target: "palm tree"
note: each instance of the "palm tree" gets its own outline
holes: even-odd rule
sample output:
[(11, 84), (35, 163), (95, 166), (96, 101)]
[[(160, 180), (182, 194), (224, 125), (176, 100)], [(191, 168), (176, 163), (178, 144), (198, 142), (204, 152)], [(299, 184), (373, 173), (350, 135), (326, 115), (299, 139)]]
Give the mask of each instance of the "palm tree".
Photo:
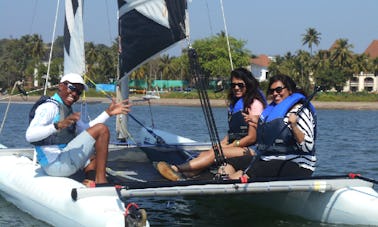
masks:
[(309, 91), (310, 85), (310, 75), (313, 70), (312, 71), (311, 61), (311, 57), (307, 51), (299, 50), (295, 59), (295, 64), (297, 72), (299, 76), (298, 81), (300, 86), (307, 92)]
[(353, 48), (353, 45), (348, 43), (348, 39), (339, 39), (337, 40), (336, 41), (334, 47), (331, 51), (331, 59), (334, 65), (344, 68), (350, 68), (352, 63), (353, 58), (353, 54), (351, 50), (349, 49)]
[(331, 62), (333, 73), (332, 71), (330, 75), (332, 75), (334, 82), (334, 86), (337, 91), (341, 91), (343, 86), (345, 85), (345, 82), (353, 76), (353, 72), (352, 65), (354, 57), (353, 52), (349, 49), (353, 48), (353, 45), (348, 43), (348, 39), (339, 39), (337, 40), (336, 40), (335, 44), (331, 50)]
[(361, 72), (368, 73), (370, 69), (372, 64), (372, 60), (364, 53), (359, 55), (357, 54), (355, 55), (352, 61), (352, 63), (351, 67), (354, 74), (358, 74)]
[(41, 35), (34, 34), (31, 38), (31, 44), (30, 42), (31, 48), (31, 54), (36, 64), (38, 64), (43, 56), (45, 52), (44, 50), (43, 41)]
[(303, 38), (302, 39), (302, 45), (304, 45), (308, 44), (308, 46), (310, 49), (311, 57), (312, 55), (312, 49), (314, 43), (317, 47), (319, 45), (321, 37), (320, 39), (320, 37), (321, 33), (315, 30), (317, 29), (313, 28), (308, 28), (305, 34), (302, 34)]
[(97, 78), (95, 78), (95, 66), (97, 62), (98, 55), (96, 47), (93, 42), (87, 42), (89, 43), (85, 43), (86, 57), (87, 72), (87, 76), (92, 80), (97, 81)]
[(171, 79), (172, 72), (171, 57), (169, 55), (165, 54), (160, 57), (159, 69), (162, 74), (162, 78)]
[[(45, 52), (44, 44), (41, 35), (35, 34), (32, 37), (31, 35), (29, 46), (30, 44), (31, 55), (32, 59), (33, 59), (31, 68), (32, 72), (31, 74), (34, 74), (35, 69), (36, 69), (40, 68), (41, 60), (44, 56)], [(34, 76), (35, 75), (28, 75), (30, 76), (26, 78), (27, 83), (32, 83)]]

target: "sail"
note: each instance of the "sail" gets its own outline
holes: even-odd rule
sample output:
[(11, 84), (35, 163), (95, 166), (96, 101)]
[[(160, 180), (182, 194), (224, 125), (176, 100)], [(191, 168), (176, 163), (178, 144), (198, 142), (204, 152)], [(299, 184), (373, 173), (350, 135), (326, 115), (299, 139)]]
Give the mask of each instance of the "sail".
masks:
[(120, 56), (119, 55), (120, 71), (120, 79), (126, 75), (149, 59), (186, 37), (186, 15), (187, 5), (186, 0), (118, 0), (119, 14)]
[(65, 0), (65, 13), (64, 36), (64, 74), (72, 73), (76, 73), (80, 75), (84, 75), (85, 71), (85, 55), (84, 44), (83, 21), (83, 0)]

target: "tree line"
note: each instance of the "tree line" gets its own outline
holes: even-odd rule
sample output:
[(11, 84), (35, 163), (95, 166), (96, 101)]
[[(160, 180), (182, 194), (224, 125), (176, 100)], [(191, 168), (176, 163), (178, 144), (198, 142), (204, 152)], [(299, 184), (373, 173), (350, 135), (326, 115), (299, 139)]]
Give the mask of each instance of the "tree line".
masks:
[[(302, 45), (308, 47), (310, 51), (298, 50), (294, 53), (288, 52), (284, 56), (277, 55), (268, 67), (269, 75), (280, 73), (292, 76), (302, 88), (308, 91), (313, 84), (321, 85), (324, 90), (334, 88), (339, 91), (352, 76), (361, 72), (378, 74), (378, 58), (372, 59), (364, 54), (356, 54), (352, 52), (353, 45), (349, 43), (347, 39), (338, 39), (329, 50), (320, 50), (313, 52), (314, 45), (318, 46), (322, 35), (313, 28), (308, 28), (302, 36)], [(51, 43), (44, 43), (40, 35), (35, 34), (23, 36), (19, 39), (0, 39), (0, 88), (11, 88), (16, 80), (22, 80), (26, 82), (25, 86), (30, 89), (44, 85), (44, 77), (49, 69), (50, 84), (57, 84), (63, 72), (63, 37), (59, 37), (54, 41), (50, 68), (47, 64), (50, 55)], [(212, 79), (228, 80), (231, 68), (225, 33), (221, 32), (216, 35), (194, 41), (192, 45), (198, 53), (199, 61), (205, 75)], [(187, 54), (188, 49), (183, 49), (181, 56), (171, 56), (164, 54), (152, 59), (132, 73), (130, 79), (146, 80), (149, 85), (154, 79), (174, 80), (187, 80), (190, 85), (192, 81), (189, 69), (189, 60)], [(97, 83), (111, 83), (117, 81), (118, 49), (118, 43), (115, 39), (111, 46), (89, 42), (85, 42), (86, 67), (89, 78)], [(245, 47), (246, 41), (237, 39), (233, 37), (229, 37), (232, 60), (234, 67), (244, 67), (250, 65), (250, 59), (256, 57)], [(38, 84), (33, 83), (38, 80)]]
[(313, 52), (313, 45), (320, 45), (321, 33), (314, 28), (308, 28), (304, 34), (302, 34), (302, 45), (307, 45), (310, 50), (310, 52), (303, 50), (299, 50), (293, 55), (290, 51), (283, 56), (276, 56), (275, 60), (269, 65), (269, 74), (283, 73), (289, 75), (295, 79), (302, 88), (308, 91), (312, 84), (316, 84), (322, 87), (323, 90), (329, 90), (333, 88), (338, 91), (342, 90), (346, 82), (354, 76), (361, 73), (371, 73), (377, 76), (378, 70), (378, 58), (373, 59), (364, 53), (358, 54), (352, 52), (353, 44), (349, 43), (347, 39), (340, 38), (336, 40), (334, 44), (327, 50), (320, 50), (314, 53)]

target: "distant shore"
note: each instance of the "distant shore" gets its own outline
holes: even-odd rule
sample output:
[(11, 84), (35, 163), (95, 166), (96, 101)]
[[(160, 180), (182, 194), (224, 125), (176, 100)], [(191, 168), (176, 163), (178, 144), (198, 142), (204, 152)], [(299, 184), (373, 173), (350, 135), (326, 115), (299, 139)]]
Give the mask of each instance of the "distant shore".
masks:
[[(312, 101), (313, 105), (318, 109), (340, 109), (363, 110), (378, 110), (378, 102), (328, 102)], [(150, 101), (151, 105), (158, 105), (181, 106), (200, 106), (201, 104), (198, 99), (182, 99), (167, 98), (163, 99), (151, 99)], [(26, 99), (27, 100), (23, 99), (19, 96), (15, 96), (11, 98), (11, 102), (15, 102), (22, 103), (22, 102), (29, 103), (35, 102), (39, 97), (35, 96), (31, 96)], [(87, 97), (86, 99), (88, 103), (97, 103), (95, 102), (104, 103), (110, 103), (110, 100), (106, 98), (96, 97)], [(148, 102), (144, 100), (140, 97), (133, 97), (133, 96), (129, 98), (133, 103), (133, 105), (148, 105)], [(211, 106), (216, 107), (225, 107), (226, 105), (225, 100), (217, 100), (213, 99), (210, 100)], [(8, 103), (8, 98), (0, 95), (0, 102), (4, 103)]]

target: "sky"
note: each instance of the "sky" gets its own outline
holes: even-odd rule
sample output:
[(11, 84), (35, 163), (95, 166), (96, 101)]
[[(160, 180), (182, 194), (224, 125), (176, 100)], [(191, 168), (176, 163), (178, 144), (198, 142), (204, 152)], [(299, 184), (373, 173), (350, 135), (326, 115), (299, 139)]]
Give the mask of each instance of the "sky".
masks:
[[(301, 49), (309, 51), (308, 46), (302, 46), (302, 38), (308, 28), (315, 28), (320, 34), (320, 46), (313, 46), (313, 52), (322, 49), (329, 49), (336, 39), (348, 39), (349, 43), (353, 45), (352, 51), (359, 54), (363, 53), (373, 40), (378, 39), (378, 0), (192, 0), (188, 0), (190, 30), (191, 40), (202, 39), (219, 33), (225, 30), (222, 16), (221, 1), (223, 1), (223, 6), (228, 35), (247, 42), (245, 48), (255, 55), (265, 54), (270, 56), (277, 55), (283, 55), (290, 51), (294, 53)], [(58, 0), (0, 0), (0, 38), (19, 38), (23, 35), (36, 33), (41, 34), (44, 42), (51, 42), (57, 5)], [(84, 26), (85, 40), (108, 45), (117, 37), (117, 0), (91, 0), (84, 2)], [(56, 35), (63, 35), (64, 13), (64, 0), (60, 0)], [(182, 47), (186, 46), (186, 42), (181, 42), (169, 51), (169, 55), (177, 55)]]

